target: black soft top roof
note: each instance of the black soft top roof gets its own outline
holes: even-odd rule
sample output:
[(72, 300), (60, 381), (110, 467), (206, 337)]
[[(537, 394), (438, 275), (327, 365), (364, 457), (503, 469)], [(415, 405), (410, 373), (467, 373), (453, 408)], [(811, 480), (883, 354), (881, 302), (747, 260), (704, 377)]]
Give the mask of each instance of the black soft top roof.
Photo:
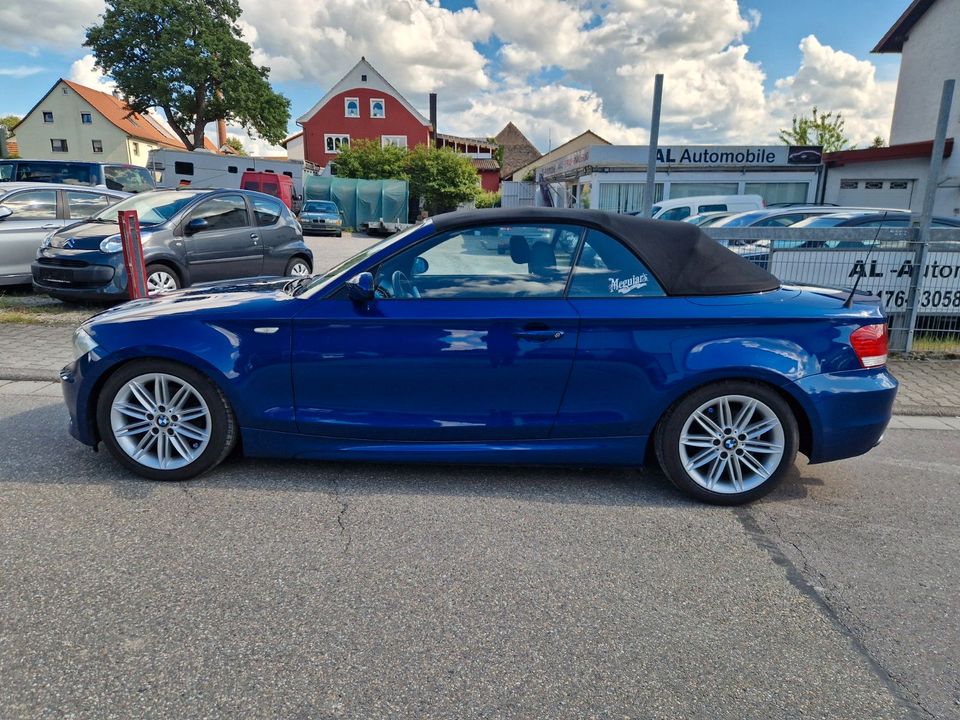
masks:
[(717, 243), (696, 226), (689, 223), (654, 220), (593, 210), (529, 208), (514, 209), (487, 209), (462, 211), (438, 215), (433, 218), (434, 225), (441, 231), (456, 229), (464, 226), (486, 224), (551, 223), (570, 223), (592, 227), (620, 239), (636, 253), (658, 280), (668, 295), (698, 296), (755, 293), (780, 288), (780, 281), (770, 273)]

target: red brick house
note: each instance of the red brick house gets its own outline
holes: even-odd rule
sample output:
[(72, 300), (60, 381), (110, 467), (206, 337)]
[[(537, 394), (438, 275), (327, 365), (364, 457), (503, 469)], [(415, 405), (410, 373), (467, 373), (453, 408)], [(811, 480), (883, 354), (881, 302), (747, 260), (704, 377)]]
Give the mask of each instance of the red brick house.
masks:
[(364, 57), (339, 81), (327, 93), (316, 105), (298, 119), (297, 123), (303, 127), (303, 159), (325, 168), (336, 157), (340, 147), (360, 139), (379, 140), (383, 145), (392, 144), (411, 148), (431, 142), (431, 125)]

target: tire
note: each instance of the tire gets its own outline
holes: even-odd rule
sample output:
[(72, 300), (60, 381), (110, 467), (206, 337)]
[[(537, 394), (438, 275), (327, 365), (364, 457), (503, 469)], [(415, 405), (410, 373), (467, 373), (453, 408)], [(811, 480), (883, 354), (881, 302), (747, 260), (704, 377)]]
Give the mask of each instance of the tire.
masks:
[(747, 503), (762, 497), (775, 489), (794, 465), (799, 442), (798, 424), (790, 406), (778, 393), (764, 385), (745, 381), (726, 381), (711, 384), (695, 390), (673, 405), (664, 415), (655, 432), (654, 449), (662, 470), (677, 488), (694, 497), (713, 504), (732, 505)]
[(300, 256), (294, 256), (287, 263), (284, 273), (285, 276), (289, 276), (298, 277), (312, 274), (312, 270), (311, 263), (307, 260)]
[(181, 284), (178, 274), (168, 266), (163, 264), (150, 264), (146, 267), (147, 281), (147, 287), (150, 295), (161, 294), (179, 289)]
[[(111, 454), (126, 468), (146, 478), (163, 481), (180, 481), (193, 478), (215, 467), (231, 452), (237, 441), (237, 425), (232, 409), (222, 391), (202, 373), (184, 365), (164, 360), (137, 360), (121, 367), (108, 378), (97, 401), (97, 423), (100, 436)], [(169, 405), (185, 387), (184, 395), (175, 407)], [(139, 447), (146, 451), (135, 459)], [(127, 430), (127, 436), (120, 435), (121, 430)], [(181, 412), (170, 412), (171, 406)], [(166, 390), (161, 390), (164, 381)]]

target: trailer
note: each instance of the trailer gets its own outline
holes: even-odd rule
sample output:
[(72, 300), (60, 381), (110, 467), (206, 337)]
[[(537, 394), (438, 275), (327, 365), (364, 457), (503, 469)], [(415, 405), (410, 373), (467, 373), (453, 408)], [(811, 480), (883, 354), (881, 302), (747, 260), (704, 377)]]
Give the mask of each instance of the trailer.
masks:
[(303, 161), (277, 160), (231, 155), (222, 155), (203, 150), (185, 151), (166, 149), (156, 149), (149, 152), (147, 168), (154, 173), (159, 188), (173, 188), (189, 186), (208, 188), (240, 188), (244, 173), (274, 173), (291, 177), (297, 195), (302, 197), (304, 189), (304, 165)]

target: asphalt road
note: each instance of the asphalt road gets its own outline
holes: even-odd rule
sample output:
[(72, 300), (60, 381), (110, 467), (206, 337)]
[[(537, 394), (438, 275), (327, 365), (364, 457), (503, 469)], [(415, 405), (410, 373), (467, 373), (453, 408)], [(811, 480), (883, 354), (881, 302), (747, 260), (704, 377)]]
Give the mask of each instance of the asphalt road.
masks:
[(104, 454), (93, 453), (69, 439), (58, 398), (0, 393), (0, 716), (4, 718), (615, 718), (946, 718), (958, 716), (958, 613), (960, 433), (893, 430), (884, 445), (862, 460), (800, 468), (776, 495), (743, 511), (688, 503), (654, 471), (353, 465), (233, 460), (192, 484), (155, 484), (128, 476)]

